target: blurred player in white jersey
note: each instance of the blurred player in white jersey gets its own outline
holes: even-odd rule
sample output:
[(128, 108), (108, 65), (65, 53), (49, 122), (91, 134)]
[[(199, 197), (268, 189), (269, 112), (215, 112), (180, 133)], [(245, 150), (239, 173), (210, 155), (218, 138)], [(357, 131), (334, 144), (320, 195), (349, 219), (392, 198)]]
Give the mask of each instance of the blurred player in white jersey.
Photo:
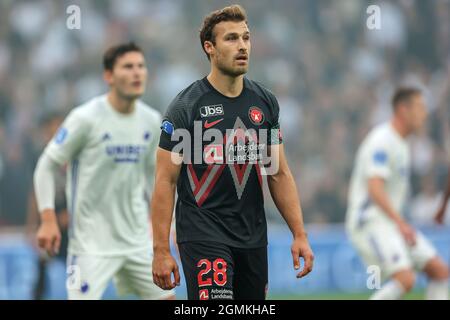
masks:
[(440, 206), (435, 216), (435, 221), (439, 224), (444, 224), (445, 214), (450, 197), (450, 166), (447, 175), (447, 183), (445, 192)]
[(58, 252), (61, 238), (54, 210), (55, 194), (54, 178), (58, 167), (69, 163), (66, 192), (70, 217), (67, 290), (69, 299), (100, 299), (110, 280), (114, 279), (119, 294), (135, 294), (143, 299), (174, 299), (174, 292), (161, 290), (153, 282), (151, 266), (152, 262), (152, 244), (150, 236), (149, 211), (144, 195), (154, 180), (155, 153), (159, 140), (161, 117), (160, 113), (138, 100), (146, 90), (147, 70), (142, 50), (131, 42), (111, 48), (104, 55), (104, 79), (111, 88), (107, 94), (97, 97), (74, 109), (67, 117), (52, 141), (47, 146), (40, 158), (35, 173), (34, 183), (41, 219), (41, 225), (37, 233), (38, 245), (52, 255)]
[(423, 234), (406, 222), (402, 214), (406, 204), (409, 187), (410, 153), (407, 137), (422, 127), (426, 119), (427, 112), (423, 96), (419, 90), (412, 88), (399, 88), (393, 98), (393, 115), (391, 120), (378, 126), (371, 131), (362, 143), (358, 151), (350, 185), (346, 227), (352, 242), (366, 264), (379, 266), (383, 280), (387, 280), (382, 287), (372, 295), (370, 299), (399, 299), (414, 287), (415, 279), (415, 270), (423, 272), (427, 275), (429, 280), (426, 295), (426, 299), (448, 299), (448, 284), (449, 270), (441, 258), (437, 256), (436, 250)]

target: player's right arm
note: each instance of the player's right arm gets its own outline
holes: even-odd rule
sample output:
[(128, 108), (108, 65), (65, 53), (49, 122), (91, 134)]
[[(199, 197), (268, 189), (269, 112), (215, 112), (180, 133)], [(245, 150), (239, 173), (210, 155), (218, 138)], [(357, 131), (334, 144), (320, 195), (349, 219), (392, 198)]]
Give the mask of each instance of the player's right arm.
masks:
[[(167, 290), (173, 289), (180, 284), (180, 278), (178, 265), (170, 252), (170, 231), (174, 206), (175, 194), (181, 167), (181, 161), (175, 163), (172, 157), (179, 157), (179, 155), (158, 147), (157, 155), (154, 191), (151, 204), (154, 254), (152, 268), (154, 282), (161, 288)], [(174, 274), (174, 282), (171, 277), (172, 273)]]
[(447, 204), (450, 198), (450, 166), (448, 171), (447, 178), (447, 184), (445, 193), (438, 211), (435, 216), (435, 221), (439, 224), (443, 224), (446, 210), (447, 208)]
[(413, 245), (415, 244), (416, 238), (414, 229), (404, 220), (400, 214), (396, 212), (392, 206), (385, 190), (385, 182), (383, 178), (379, 177), (371, 177), (368, 181), (368, 188), (371, 199), (397, 226), (408, 244)]
[[(183, 151), (175, 152), (180, 141), (174, 137), (175, 130), (186, 129), (189, 125), (190, 121), (187, 112), (190, 108), (184, 102), (192, 99), (181, 99), (182, 92), (175, 98), (169, 106), (163, 118), (159, 143), (156, 156), (155, 180), (151, 204), (151, 208), (153, 237), (153, 261), (152, 270), (154, 283), (164, 290), (169, 290), (174, 288), (180, 284), (180, 278), (178, 265), (170, 252), (170, 232), (175, 199), (175, 194), (183, 160)], [(174, 281), (172, 281), (172, 272), (174, 276)]]
[(38, 246), (46, 251), (50, 255), (54, 255), (58, 253), (61, 239), (61, 234), (57, 223), (57, 219), (54, 207), (55, 197), (55, 172), (58, 168), (57, 164), (53, 161), (45, 153), (41, 155), (34, 173), (34, 181), (36, 198), (38, 205), (41, 223), (37, 233), (37, 240)]
[(388, 151), (381, 147), (379, 148), (371, 148), (368, 153), (369, 157), (366, 162), (368, 190), (369, 196), (372, 202), (381, 209), (381, 211), (395, 223), (408, 244), (414, 245), (416, 239), (414, 230), (393, 207), (386, 191), (385, 184), (386, 179), (388, 179), (391, 174), (391, 170), (389, 166), (389, 155)]
[(61, 239), (61, 234), (58, 225), (55, 209), (55, 179), (57, 172), (61, 166), (70, 161), (76, 156), (85, 143), (89, 128), (88, 122), (73, 111), (69, 115), (59, 129), (55, 136), (49, 143), (38, 161), (34, 174), (34, 186), (38, 208), (40, 213), (41, 223), (37, 233), (37, 238), (38, 246), (45, 250), (50, 255), (54, 255), (58, 253)]

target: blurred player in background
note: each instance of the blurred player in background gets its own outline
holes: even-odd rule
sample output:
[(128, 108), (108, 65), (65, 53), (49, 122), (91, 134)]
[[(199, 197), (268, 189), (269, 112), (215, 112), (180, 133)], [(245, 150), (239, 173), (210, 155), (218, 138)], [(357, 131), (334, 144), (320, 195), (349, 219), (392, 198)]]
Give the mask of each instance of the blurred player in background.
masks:
[(447, 205), (450, 198), (450, 166), (447, 175), (447, 183), (445, 192), (440, 206), (438, 211), (435, 216), (435, 221), (439, 224), (443, 224), (445, 219), (445, 213), (447, 209)]
[[(300, 269), (300, 256), (306, 261), (298, 277), (304, 276), (312, 270), (313, 256), (304, 227), (301, 209), (296, 186), (286, 160), (280, 133), (278, 102), (274, 95), (258, 83), (243, 77), (247, 73), (251, 46), (246, 14), (242, 7), (234, 5), (211, 13), (204, 21), (200, 34), (201, 45), (211, 63), (211, 71), (208, 76), (195, 82), (179, 94), (170, 105), (164, 118), (157, 157), (156, 184), (152, 203), (154, 242), (153, 270), (155, 283), (163, 289), (173, 289), (180, 281), (177, 263), (170, 253), (169, 236), (176, 189), (179, 193), (176, 208), (176, 226), (178, 246), (186, 280), (189, 299), (265, 299), (268, 286), (267, 231), (260, 164), (243, 155), (242, 162), (226, 154), (228, 150), (239, 148), (234, 139), (229, 137), (227, 130), (247, 133), (253, 130), (257, 135), (245, 141), (248, 151), (254, 147), (259, 150), (267, 148), (279, 166), (278, 172), (268, 176), (268, 184), (273, 200), (289, 226), (294, 239), (291, 247), (294, 269)], [(174, 148), (178, 143), (171, 138), (177, 129), (185, 129), (189, 134), (193, 154), (199, 150), (194, 145), (200, 142), (200, 163), (187, 157), (179, 165), (172, 160), (181, 156)], [(194, 126), (208, 130), (213, 128), (221, 141), (211, 144), (195, 136)], [(268, 129), (267, 140), (260, 135), (259, 129)]]
[(346, 225), (352, 242), (366, 264), (380, 266), (382, 280), (390, 279), (372, 295), (370, 299), (399, 299), (414, 287), (416, 270), (424, 272), (429, 279), (426, 295), (426, 299), (448, 299), (448, 282), (449, 272), (448, 268), (437, 254), (435, 249), (425, 236), (405, 221), (402, 212), (405, 208), (409, 186), (410, 154), (407, 137), (421, 128), (424, 124), (427, 114), (424, 98), (419, 90), (412, 88), (399, 88), (393, 98), (393, 115), (390, 121), (379, 125), (370, 132), (359, 148), (349, 190), (349, 200)]
[[(66, 176), (66, 167), (61, 167), (55, 173), (55, 212), (60, 230), (61, 234), (61, 238), (60, 249), (55, 258), (60, 259), (65, 263), (67, 256), (68, 230), (69, 216), (67, 210), (67, 205), (65, 192)], [(33, 298), (36, 300), (42, 300), (48, 292), (48, 265), (51, 258), (45, 251), (40, 251), (38, 259), (38, 274), (33, 291)], [(41, 140), (45, 145), (50, 141), (57, 131), (64, 119), (64, 116), (58, 112), (50, 112), (44, 116), (40, 123), (41, 135)], [(36, 245), (36, 232), (39, 225), (39, 212), (36, 204), (35, 193), (33, 189), (30, 193), (30, 207), (28, 211), (27, 222), (27, 233), (30, 237), (32, 244)], [(36, 151), (36, 163), (39, 156), (42, 152), (42, 147)]]
[(55, 176), (60, 167), (69, 162), (67, 182), (67, 199), (70, 216), (68, 268), (68, 299), (100, 299), (110, 280), (114, 278), (118, 294), (135, 294), (144, 299), (174, 298), (174, 291), (162, 291), (153, 282), (151, 269), (152, 257), (148, 206), (143, 195), (153, 179), (153, 170), (161, 117), (159, 113), (139, 100), (145, 90), (147, 75), (146, 63), (141, 48), (131, 43), (112, 47), (104, 55), (104, 79), (110, 87), (108, 94), (97, 97), (73, 110), (65, 120), (58, 132), (42, 154), (35, 171), (35, 191), (42, 222), (37, 234), (38, 245), (52, 255), (59, 253), (61, 237), (55, 212)]

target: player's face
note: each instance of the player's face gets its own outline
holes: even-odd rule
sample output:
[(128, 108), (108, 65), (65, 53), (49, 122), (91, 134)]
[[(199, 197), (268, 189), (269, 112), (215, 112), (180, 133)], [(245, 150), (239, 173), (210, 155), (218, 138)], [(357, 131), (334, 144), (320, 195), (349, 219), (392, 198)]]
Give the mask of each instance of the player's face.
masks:
[(126, 99), (134, 99), (138, 98), (144, 94), (147, 78), (147, 70), (143, 54), (139, 52), (128, 52), (117, 59), (112, 71), (106, 71), (105, 78), (111, 87), (111, 89), (116, 91), (120, 96)]
[(424, 99), (422, 95), (416, 95), (411, 98), (409, 103), (408, 110), (408, 121), (411, 132), (416, 132), (421, 129), (424, 125), (427, 117), (427, 110), (426, 105)]
[(235, 77), (245, 74), (248, 70), (250, 53), (251, 49), (250, 34), (247, 24), (244, 21), (240, 22), (234, 22), (228, 21), (226, 22), (221, 22), (214, 27), (215, 38), (216, 44), (210, 46), (211, 51), (210, 55), (212, 63), (221, 71), (225, 74)]

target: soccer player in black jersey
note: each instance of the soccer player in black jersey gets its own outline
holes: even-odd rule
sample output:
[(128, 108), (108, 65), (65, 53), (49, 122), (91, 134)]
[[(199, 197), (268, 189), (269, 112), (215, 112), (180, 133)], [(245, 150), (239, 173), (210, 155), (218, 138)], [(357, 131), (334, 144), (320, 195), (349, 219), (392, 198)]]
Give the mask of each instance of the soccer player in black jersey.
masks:
[(267, 245), (267, 228), (262, 187), (265, 175), (272, 198), (292, 232), (293, 240), (291, 250), (295, 269), (300, 269), (300, 258), (304, 258), (304, 265), (296, 277), (303, 277), (311, 271), (313, 266), (313, 256), (304, 227), (300, 203), (295, 183), (286, 161), (279, 122), (279, 105), (274, 95), (258, 83), (243, 77), (248, 69), (251, 45), (250, 34), (244, 9), (236, 4), (211, 13), (205, 18), (200, 34), (201, 44), (211, 64), (211, 71), (208, 76), (195, 82), (178, 94), (169, 107), (163, 120), (159, 148), (157, 155), (156, 180), (152, 203), (152, 211), (154, 250), (153, 271), (154, 282), (163, 289), (173, 289), (180, 281), (179, 271), (176, 261), (170, 253), (169, 237), (175, 194), (177, 190), (176, 217), (177, 242), (186, 280), (189, 299), (266, 299), (268, 280)]

